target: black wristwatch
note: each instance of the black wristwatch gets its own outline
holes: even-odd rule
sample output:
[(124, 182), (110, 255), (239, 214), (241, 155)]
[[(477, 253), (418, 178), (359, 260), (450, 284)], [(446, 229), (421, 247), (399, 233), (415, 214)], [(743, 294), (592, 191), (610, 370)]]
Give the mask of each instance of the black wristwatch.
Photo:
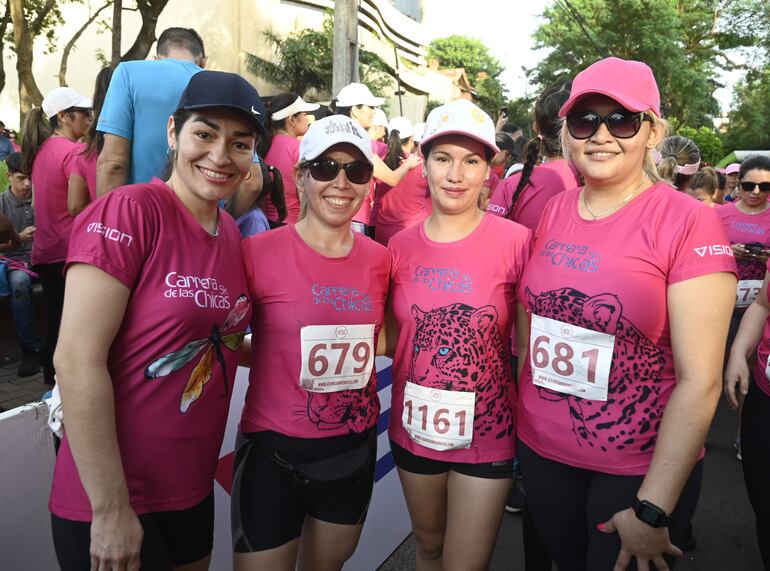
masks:
[(668, 526), (672, 519), (667, 515), (663, 509), (646, 500), (640, 500), (635, 497), (632, 506), (638, 519), (654, 528), (658, 528)]

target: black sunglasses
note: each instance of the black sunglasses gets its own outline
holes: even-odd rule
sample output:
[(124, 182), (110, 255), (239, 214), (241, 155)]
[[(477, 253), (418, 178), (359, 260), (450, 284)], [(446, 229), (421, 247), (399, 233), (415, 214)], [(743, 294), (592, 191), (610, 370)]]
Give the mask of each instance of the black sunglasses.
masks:
[(607, 115), (603, 116), (591, 111), (585, 111), (568, 114), (566, 118), (568, 131), (573, 138), (582, 140), (587, 139), (594, 135), (604, 122), (608, 130), (615, 138), (626, 139), (634, 137), (639, 131), (644, 121), (653, 121), (650, 117), (642, 113), (625, 110), (617, 110)]
[(368, 183), (372, 177), (373, 171), (373, 167), (369, 162), (357, 160), (346, 163), (340, 163), (331, 159), (325, 158), (305, 162), (304, 167), (309, 168), (311, 176), (318, 181), (327, 182), (335, 179), (341, 169), (344, 170), (347, 178), (351, 183), (360, 184)]
[(759, 188), (760, 192), (765, 193), (770, 192), (770, 182), (765, 182), (757, 183), (745, 181), (744, 182), (740, 182), (740, 186), (743, 191), (748, 192), (753, 192), (757, 186)]

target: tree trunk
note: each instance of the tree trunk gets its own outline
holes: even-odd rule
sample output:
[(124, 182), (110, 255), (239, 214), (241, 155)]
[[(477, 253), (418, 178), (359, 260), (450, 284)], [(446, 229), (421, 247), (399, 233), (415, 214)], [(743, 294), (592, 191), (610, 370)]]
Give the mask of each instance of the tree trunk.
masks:
[(137, 5), (142, 17), (142, 25), (132, 46), (121, 58), (122, 61), (133, 60), (145, 60), (153, 44), (157, 39), (155, 35), (158, 17), (165, 7), (169, 0), (137, 0)]
[(24, 15), (23, 0), (9, 0), (14, 36), (14, 40), (17, 58), (16, 68), (19, 80), (19, 101), (21, 118), (33, 106), (41, 104), (43, 97), (32, 73), (33, 51), (33, 37)]
[[(101, 12), (112, 4), (114, 0), (109, 0), (92, 14), (89, 18), (72, 37), (63, 49), (59, 73), (59, 86), (67, 86), (66, 78), (68, 58), (72, 49), (77, 41), (83, 33), (98, 16)], [(115, 5), (120, 4), (120, 0), (116, 0)], [(2, 49), (0, 45), (0, 54)]]
[(117, 66), (120, 61), (122, 30), (122, 0), (115, 0), (113, 6), (112, 31), (111, 60), (111, 64), (113, 68)]

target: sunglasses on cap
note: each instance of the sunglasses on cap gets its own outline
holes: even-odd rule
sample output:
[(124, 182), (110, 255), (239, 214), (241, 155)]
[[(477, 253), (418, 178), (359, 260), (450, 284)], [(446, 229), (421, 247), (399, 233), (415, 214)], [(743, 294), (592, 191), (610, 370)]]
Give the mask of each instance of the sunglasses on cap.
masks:
[(591, 111), (583, 111), (568, 114), (566, 118), (567, 128), (572, 138), (582, 140), (587, 139), (594, 135), (602, 124), (606, 125), (610, 134), (617, 138), (626, 139), (634, 137), (639, 131), (643, 122), (652, 120), (649, 116), (639, 112), (632, 112), (624, 109), (615, 111), (605, 116)]
[(740, 182), (740, 186), (743, 191), (748, 192), (752, 192), (758, 187), (761, 193), (765, 193), (770, 192), (770, 182), (765, 182), (757, 183), (745, 181), (744, 182)]
[(373, 171), (373, 167), (369, 162), (358, 160), (346, 163), (340, 163), (331, 159), (325, 158), (306, 161), (303, 167), (308, 168), (312, 177), (317, 181), (326, 182), (333, 180), (337, 177), (340, 170), (344, 170), (347, 178), (351, 183), (360, 184), (368, 183), (372, 177)]

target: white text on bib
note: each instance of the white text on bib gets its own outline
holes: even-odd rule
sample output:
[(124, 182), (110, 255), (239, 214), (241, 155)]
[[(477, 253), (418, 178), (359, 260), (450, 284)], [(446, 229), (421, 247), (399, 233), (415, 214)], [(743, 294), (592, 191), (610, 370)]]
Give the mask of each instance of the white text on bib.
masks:
[(583, 328), (533, 314), (531, 322), (530, 347), (530, 356), (533, 381), (535, 385), (555, 391), (588, 399), (606, 401), (615, 337), (611, 335)]
[(361, 325), (318, 325), (301, 327), (301, 351), (302, 367), (299, 381), (302, 388), (312, 392), (326, 393), (354, 389), (361, 389), (368, 384), (374, 364), (374, 323)]

